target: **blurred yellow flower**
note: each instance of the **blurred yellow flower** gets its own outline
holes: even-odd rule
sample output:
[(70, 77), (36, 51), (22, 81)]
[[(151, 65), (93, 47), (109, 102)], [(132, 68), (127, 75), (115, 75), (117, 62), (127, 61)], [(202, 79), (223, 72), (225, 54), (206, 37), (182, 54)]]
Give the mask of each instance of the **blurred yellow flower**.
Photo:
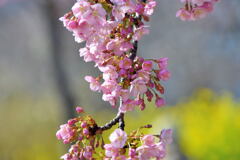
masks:
[(240, 103), (234, 101), (231, 95), (227, 93), (223, 93), (223, 94), (219, 96), (214, 94), (211, 90), (207, 89), (202, 89), (194, 94), (192, 97), (177, 104), (177, 105), (164, 110), (161, 114), (162, 117), (158, 118), (154, 120), (156, 124), (160, 122), (165, 122), (170, 121), (175, 128), (176, 126), (175, 135), (181, 152), (190, 159), (197, 160), (239, 160), (240, 158)]

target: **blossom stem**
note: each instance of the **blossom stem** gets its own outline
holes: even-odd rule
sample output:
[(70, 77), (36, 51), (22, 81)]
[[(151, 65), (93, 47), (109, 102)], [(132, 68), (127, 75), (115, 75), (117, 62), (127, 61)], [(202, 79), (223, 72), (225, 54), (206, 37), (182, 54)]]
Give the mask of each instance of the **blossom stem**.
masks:
[[(102, 131), (110, 129), (111, 127), (115, 125), (121, 121), (122, 121), (123, 117), (124, 117), (124, 113), (120, 112), (119, 112), (115, 118), (108, 123), (107, 122), (104, 126), (100, 126), (99, 129)], [(123, 128), (125, 127), (121, 128), (121, 129), (125, 129)]]

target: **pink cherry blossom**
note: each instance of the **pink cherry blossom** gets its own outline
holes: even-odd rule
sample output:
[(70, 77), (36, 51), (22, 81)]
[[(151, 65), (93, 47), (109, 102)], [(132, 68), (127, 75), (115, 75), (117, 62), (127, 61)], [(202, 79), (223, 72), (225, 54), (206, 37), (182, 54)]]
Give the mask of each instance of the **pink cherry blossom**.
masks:
[(82, 1), (78, 1), (73, 5), (72, 9), (72, 13), (73, 11), (74, 16), (81, 19), (83, 14), (87, 11), (90, 10), (90, 3), (84, 0), (80, 0)]
[(126, 13), (131, 12), (133, 12), (135, 9), (135, 4), (131, 1), (133, 0), (110, 0), (116, 5), (114, 5), (112, 10), (112, 14), (114, 17), (116, 21), (120, 21), (124, 18)]
[(92, 25), (97, 28), (102, 25), (105, 24), (106, 20), (106, 12), (103, 8), (101, 4), (98, 3), (98, 4), (91, 5), (91, 9), (87, 10), (83, 15), (82, 13), (82, 18), (86, 20), (87, 20), (87, 22), (91, 25)]
[(107, 43), (106, 48), (109, 50), (113, 51), (114, 53), (115, 54), (119, 56), (123, 54), (125, 52), (134, 47), (133, 46), (130, 42), (128, 42), (124, 41), (126, 40), (118, 39), (111, 39), (113, 40), (109, 40), (111, 41)]
[(79, 113), (83, 113), (84, 111), (84, 109), (82, 107), (78, 106), (76, 108), (76, 112)]
[(165, 154), (165, 150), (161, 150), (156, 146), (158, 145), (151, 146), (143, 145), (139, 147), (138, 147), (136, 151), (137, 151), (139, 160), (149, 160), (153, 158), (158, 158), (156, 159), (164, 158)]
[(182, 3), (185, 3), (185, 8), (181, 8), (176, 14), (176, 17), (179, 17), (181, 20), (186, 21), (191, 21), (199, 19), (206, 17), (206, 15), (212, 11), (216, 2), (218, 2), (218, 0), (181, 0)]
[(124, 5), (126, 4), (126, 0), (111, 0), (112, 3), (118, 6), (121, 5), (119, 6)]
[(130, 69), (132, 66), (132, 62), (129, 58), (125, 58), (119, 62), (119, 67), (125, 69)]
[(160, 137), (162, 142), (166, 144), (171, 144), (173, 140), (172, 137), (172, 129), (163, 129), (161, 132)]
[[(132, 159), (136, 159), (137, 158), (137, 154), (136, 149), (130, 148), (129, 151), (129, 157)], [(130, 159), (129, 158), (129, 160), (130, 160)]]
[(169, 79), (171, 75), (169, 71), (166, 69), (162, 69), (164, 70), (160, 70), (157, 76), (158, 76), (158, 78), (165, 81)]
[(186, 21), (191, 20), (191, 12), (182, 8), (181, 9), (177, 11), (176, 16), (177, 17), (181, 19), (182, 21)]
[(70, 126), (74, 125), (77, 121), (76, 119), (72, 119), (68, 120), (68, 123), (66, 123)]
[(65, 124), (60, 126), (60, 130), (57, 131), (56, 135), (59, 140), (61, 139), (66, 145), (66, 143), (70, 143), (70, 141), (74, 134), (75, 133), (68, 124)]
[(87, 127), (87, 123), (86, 122), (82, 122), (81, 125), (82, 128), (86, 128)]
[(151, 146), (155, 145), (154, 139), (155, 139), (153, 135), (147, 135), (143, 137), (142, 140), (144, 145)]
[(110, 65), (109, 65), (105, 67), (102, 67), (101, 69), (103, 72), (103, 79), (106, 80), (116, 80), (114, 79), (118, 78), (118, 73), (116, 72), (116, 68), (114, 66)]
[(123, 102), (127, 101), (129, 99), (130, 95), (130, 93), (128, 89), (121, 89), (120, 91), (120, 95), (122, 99)]
[(145, 71), (151, 71), (153, 66), (152, 61), (144, 61), (142, 65), (142, 69)]
[[(146, 82), (147, 84), (150, 79), (150, 72), (142, 69), (138, 71), (136, 75), (136, 77), (140, 78)], [(145, 70), (147, 68), (146, 66)]]
[(165, 157), (166, 153), (166, 147), (164, 143), (162, 142), (155, 143), (154, 141), (155, 137), (151, 135), (145, 135), (142, 139), (143, 143), (141, 147), (140, 145), (136, 150), (137, 151), (139, 160), (147, 160), (152, 158), (161, 159)]
[(168, 58), (164, 57), (166, 58), (161, 58), (157, 60), (158, 65), (160, 69), (163, 69), (167, 67), (168, 63)]
[(114, 146), (111, 144), (105, 144), (104, 146), (105, 150), (105, 154), (106, 156), (112, 158), (110, 157), (114, 157), (118, 155), (119, 148), (112, 147)]
[(122, 130), (118, 128), (119, 129), (114, 129), (116, 130), (112, 133), (111, 134), (109, 137), (109, 141), (110, 140), (113, 147), (118, 148), (122, 148), (124, 146), (127, 139), (127, 136), (126, 132), (125, 132)]
[(87, 159), (91, 159), (92, 157), (93, 152), (92, 154), (93, 150), (91, 146), (87, 146), (84, 152), (83, 153), (83, 157)]
[(139, 102), (134, 100), (128, 99), (127, 100), (123, 102), (121, 106), (119, 108), (120, 111), (124, 113), (128, 111), (130, 111), (134, 110), (134, 109), (138, 104), (139, 106)]
[(85, 76), (85, 80), (90, 83), (90, 89), (94, 91), (99, 91), (100, 89), (100, 85), (98, 81), (94, 78), (91, 76)]
[(83, 134), (85, 135), (89, 135), (89, 130), (86, 128), (83, 129)]
[(105, 80), (103, 84), (102, 82), (101, 88), (102, 92), (106, 94), (111, 94), (113, 91), (118, 89), (118, 86), (115, 80), (107, 80), (106, 82)]
[(152, 0), (147, 0), (146, 7), (145, 5), (144, 11), (144, 15), (149, 16), (153, 14), (154, 8), (155, 8), (157, 4), (156, 5), (156, 1)]
[(120, 21), (124, 18), (125, 14), (126, 13), (122, 11), (122, 7), (120, 6), (113, 6), (112, 13), (112, 14), (114, 17), (116, 21)]
[(72, 160), (72, 156), (68, 153), (67, 153), (59, 158), (62, 158), (60, 159), (67, 160)]
[(140, 78), (137, 78), (133, 81), (131, 82), (130, 93), (131, 95), (135, 97), (139, 95), (140, 94), (142, 94), (146, 92), (147, 90), (146, 82), (142, 79), (144, 78), (138, 77)]
[(149, 29), (148, 31), (147, 26), (142, 26), (138, 28), (135, 30), (134, 36), (133, 34), (133, 39), (137, 41), (141, 39), (142, 37), (143, 36), (147, 34), (149, 34)]

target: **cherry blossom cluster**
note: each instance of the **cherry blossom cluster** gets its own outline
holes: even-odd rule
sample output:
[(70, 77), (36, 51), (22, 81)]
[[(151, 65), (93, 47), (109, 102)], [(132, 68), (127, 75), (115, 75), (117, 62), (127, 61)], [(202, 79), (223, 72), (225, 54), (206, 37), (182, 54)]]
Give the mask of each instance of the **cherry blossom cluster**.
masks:
[(77, 107), (76, 110), (81, 116), (71, 119), (65, 124), (61, 125), (59, 130), (57, 131), (56, 135), (58, 139), (63, 141), (64, 144), (71, 144), (69, 152), (62, 156), (61, 159), (68, 160), (85, 160), (83, 159), (92, 160), (100, 159), (109, 160), (148, 160), (152, 158), (155, 158), (159, 160), (164, 158), (166, 154), (166, 146), (172, 142), (172, 129), (166, 129), (162, 130), (160, 134), (156, 135), (145, 135), (139, 130), (146, 128), (151, 128), (151, 125), (147, 125), (142, 127), (137, 130), (130, 133), (129, 135), (124, 131), (120, 129), (115, 129), (113, 133), (109, 136), (110, 144), (105, 144), (102, 135), (102, 131), (93, 132), (93, 130), (97, 125), (93, 119), (88, 115), (82, 115), (84, 111), (81, 107)]
[[(149, 33), (148, 26), (144, 25), (144, 21), (148, 21), (157, 3), (153, 0), (140, 1), (124, 0), (80, 0), (75, 3), (70, 12), (60, 19), (66, 28), (72, 32), (75, 39), (78, 43), (85, 41), (86, 45), (85, 47), (79, 50), (81, 58), (82, 56), (86, 62), (94, 62), (96, 67), (103, 73), (97, 77), (87, 76), (86, 75), (85, 80), (90, 83), (90, 88), (91, 90), (103, 93), (102, 98), (105, 101), (109, 102), (114, 108), (121, 99), (122, 102), (119, 108), (121, 112), (131, 111), (138, 105), (142, 111), (145, 107), (145, 96), (149, 102), (155, 97), (156, 106), (160, 107), (166, 103), (161, 96), (164, 92), (164, 88), (159, 82), (162, 80), (168, 80), (170, 74), (167, 68), (168, 58), (162, 58), (155, 60), (147, 60), (137, 56), (136, 55), (137, 42), (142, 38), (142, 36)], [(154, 66), (158, 66), (155, 70)]]
[(216, 2), (220, 1), (218, 0), (179, 0), (186, 5), (182, 8), (176, 13), (176, 16), (180, 18), (181, 20), (186, 21), (192, 21), (206, 17), (206, 15), (212, 11)]
[[(80, 116), (76, 118), (71, 119), (65, 124), (61, 125), (59, 130), (57, 131), (56, 135), (58, 139), (63, 141), (64, 144), (72, 144), (70, 148), (68, 153), (62, 156), (61, 159), (68, 160), (73, 160), (92, 159), (93, 155), (95, 152), (95, 148), (99, 147), (100, 142), (100, 134), (97, 139), (97, 134), (93, 134), (91, 133), (91, 129), (95, 127), (96, 125), (95, 121), (88, 115), (84, 116)], [(79, 114), (84, 112), (84, 111), (81, 107), (77, 107), (76, 110)]]
[[(148, 160), (154, 158), (158, 160), (159, 160), (163, 159), (166, 155), (166, 145), (171, 143), (172, 141), (172, 130), (170, 129), (163, 129), (160, 135), (144, 135), (142, 134), (138, 135), (136, 131), (131, 133), (128, 137), (126, 133), (120, 129), (116, 129), (110, 136), (109, 139), (111, 143), (110, 144), (106, 144), (104, 145), (105, 151), (105, 160), (137, 160)], [(158, 139), (158, 141), (155, 140)]]
[[(153, 13), (156, 3), (154, 0), (77, 0), (70, 11), (62, 17), (60, 19), (68, 30), (72, 32), (76, 42), (80, 43), (84, 42), (86, 46), (79, 50), (79, 54), (83, 58), (85, 62), (94, 62), (96, 67), (103, 73), (96, 77), (90, 76), (85, 76), (85, 80), (89, 82), (91, 90), (102, 93), (102, 99), (108, 102), (115, 108), (119, 102), (118, 112), (117, 116), (108, 123), (100, 127), (91, 116), (84, 114), (84, 110), (80, 107), (76, 108), (77, 113), (82, 115), (75, 118), (71, 119), (65, 124), (61, 125), (56, 134), (57, 138), (65, 144), (71, 144), (70, 151), (61, 157), (63, 160), (93, 160), (97, 159), (112, 160), (146, 160), (153, 159), (162, 160), (166, 155), (166, 146), (172, 142), (172, 129), (164, 129), (158, 135), (142, 134), (141, 129), (151, 128), (151, 125), (147, 125), (127, 134), (124, 130), (125, 123), (124, 116), (127, 111), (133, 111), (138, 105), (141, 110), (145, 110), (145, 100), (151, 102), (154, 98), (157, 108), (162, 106), (166, 103), (162, 97), (164, 93), (164, 88), (160, 82), (169, 80), (170, 74), (167, 68), (169, 58), (147, 59), (137, 56), (138, 41), (145, 35), (149, 33), (149, 27), (143, 23), (150, 21), (150, 17)], [(212, 11), (214, 3), (219, 0), (180, 0), (185, 4), (185, 8), (181, 8), (176, 15), (183, 20), (195, 20), (203, 17), (208, 13)], [(102, 133), (118, 123), (119, 127), (109, 137), (110, 143), (105, 144)]]

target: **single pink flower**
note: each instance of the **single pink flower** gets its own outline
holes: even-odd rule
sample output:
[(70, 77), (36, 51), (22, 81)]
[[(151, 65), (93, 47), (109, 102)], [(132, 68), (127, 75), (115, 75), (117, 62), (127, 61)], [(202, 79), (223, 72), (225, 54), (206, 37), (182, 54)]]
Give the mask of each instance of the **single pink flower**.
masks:
[(183, 21), (187, 21), (191, 20), (191, 12), (187, 10), (186, 10), (183, 8), (181, 8), (181, 9), (177, 11), (176, 16), (177, 17), (179, 18)]
[(81, 127), (84, 128), (88, 127), (87, 126), (87, 123), (85, 121), (81, 123)]
[(140, 14), (144, 14), (144, 8), (145, 10), (144, 6), (145, 8), (144, 4), (140, 3), (138, 3), (137, 5), (136, 3), (135, 11)]
[(118, 38), (114, 39), (112, 39), (107, 43), (106, 48), (106, 49), (114, 52), (114, 54), (119, 56), (123, 54), (125, 52), (134, 47), (133, 46), (130, 42), (128, 42), (124, 41), (126, 40), (122, 40)]
[(168, 63), (168, 59), (166, 56), (165, 58), (161, 58), (157, 60), (158, 65), (160, 69), (165, 69), (167, 67)]
[(86, 128), (83, 129), (83, 134), (85, 135), (89, 135), (89, 130)]
[(84, 111), (84, 109), (82, 107), (78, 106), (76, 108), (76, 112), (79, 113), (83, 113)]
[(135, 79), (136, 77), (140, 78), (147, 83), (149, 82), (150, 78), (150, 72), (148, 71), (146, 71), (142, 69), (138, 71), (137, 74), (134, 75), (136, 76)]
[(150, 135), (145, 135), (143, 139), (143, 145), (137, 148), (136, 151), (137, 151), (139, 160), (146, 160), (154, 158), (159, 159), (159, 160), (165, 157), (166, 153), (166, 149), (165, 144), (161, 142), (157, 143), (154, 142), (154, 136)]
[(170, 73), (167, 69), (162, 69), (164, 70), (160, 70), (157, 76), (158, 76), (159, 79), (166, 81), (170, 78), (171, 74)]
[(172, 129), (163, 129), (161, 132), (160, 137), (161, 141), (166, 144), (171, 144), (173, 140), (172, 137)]
[(155, 139), (153, 135), (145, 135), (142, 139), (144, 145), (148, 146), (152, 146), (155, 145), (154, 139)]
[(110, 158), (113, 157), (117, 156), (119, 151), (119, 148), (112, 147), (114, 146), (111, 144), (105, 144), (104, 147), (105, 151), (105, 155)]
[(139, 147), (135, 150), (137, 151), (139, 160), (149, 160), (155, 158), (159, 158), (159, 150), (158, 148), (153, 146), (154, 147), (146, 146), (148, 145), (143, 145)]
[(137, 78), (133, 81), (129, 84), (131, 84), (130, 89), (130, 94), (135, 97), (136, 97), (140, 94), (142, 94), (146, 92), (147, 91), (146, 82), (140, 77), (138, 78)]
[(151, 71), (153, 66), (152, 61), (144, 61), (142, 65), (142, 69), (145, 71)]
[(68, 123), (66, 123), (70, 126), (74, 125), (77, 121), (76, 119), (72, 119), (68, 120)]
[(126, 132), (125, 132), (122, 130), (118, 128), (119, 129), (114, 129), (116, 130), (112, 133), (111, 134), (109, 137), (109, 141), (110, 140), (113, 147), (118, 148), (122, 148), (124, 146), (127, 139), (127, 136)]
[(135, 30), (135, 32), (133, 36), (133, 40), (136, 40), (137, 41), (141, 39), (143, 35), (149, 34), (149, 29), (148, 31), (147, 26), (142, 26), (138, 28)]
[(156, 6), (157, 5), (156, 1), (152, 0), (147, 0), (144, 10), (144, 15), (149, 16), (153, 14), (154, 9)]
[(103, 93), (108, 94), (112, 94), (113, 91), (119, 88), (118, 87), (118, 86), (116, 81), (114, 80), (107, 80), (103, 82), (101, 86), (101, 89)]
[(112, 14), (114, 17), (116, 21), (121, 21), (125, 16), (125, 12), (122, 11), (122, 7), (120, 6), (118, 6), (114, 5), (112, 10)]
[(122, 98), (123, 102), (127, 101), (130, 97), (130, 94), (128, 89), (121, 89), (120, 91), (120, 95)]
[(136, 159), (137, 158), (137, 154), (136, 149), (130, 148), (129, 150), (129, 154), (128, 154), (131, 159)]
[(197, 7), (193, 9), (192, 12), (192, 19), (195, 20), (203, 18), (205, 18), (208, 13), (206, 9), (202, 7)]
[(68, 124), (65, 124), (61, 125), (59, 130), (57, 131), (56, 135), (59, 140), (63, 140), (64, 144), (70, 143), (70, 141), (72, 138), (75, 132), (74, 132)]
[(68, 25), (67, 26), (68, 29), (71, 30), (77, 29), (78, 25), (78, 22), (74, 21), (69, 21)]
[(99, 81), (94, 78), (91, 76), (85, 76), (85, 80), (90, 83), (90, 89), (94, 91), (99, 91), (100, 89), (100, 85)]
[(126, 0), (110, 0), (112, 3), (118, 6), (125, 5), (126, 4)]
[(132, 111), (138, 104), (139, 106), (139, 102), (134, 100), (129, 99), (124, 102), (123, 103), (119, 108), (120, 111), (124, 113), (128, 111)]
[(125, 58), (119, 62), (119, 67), (124, 69), (128, 69), (132, 67), (132, 62), (129, 58)]
[(68, 153), (64, 154), (64, 155), (60, 157), (60, 159), (67, 160), (72, 160), (72, 156)]
[(114, 80), (118, 78), (118, 73), (116, 72), (116, 68), (114, 66), (110, 65), (106, 66), (100, 69), (103, 71), (103, 79), (106, 80)]
[(98, 4), (91, 5), (91, 9), (90, 9), (86, 11), (85, 12), (82, 16), (83, 19), (85, 20), (91, 25), (95, 28), (98, 29), (98, 28), (103, 26), (106, 22), (106, 12), (103, 8), (101, 4), (97, 3)]
[(84, 0), (80, 0), (82, 1), (78, 1), (73, 5), (72, 9), (72, 13), (73, 11), (74, 16), (81, 19), (83, 14), (87, 11), (90, 10), (90, 3)]
[(91, 159), (92, 158), (93, 150), (91, 146), (87, 146), (84, 151), (83, 153), (83, 157), (87, 159)]
[(117, 99), (116, 100), (116, 96), (110, 93), (111, 94), (104, 94), (103, 93), (102, 98), (103, 101), (107, 101), (112, 105), (110, 106), (115, 107)]

